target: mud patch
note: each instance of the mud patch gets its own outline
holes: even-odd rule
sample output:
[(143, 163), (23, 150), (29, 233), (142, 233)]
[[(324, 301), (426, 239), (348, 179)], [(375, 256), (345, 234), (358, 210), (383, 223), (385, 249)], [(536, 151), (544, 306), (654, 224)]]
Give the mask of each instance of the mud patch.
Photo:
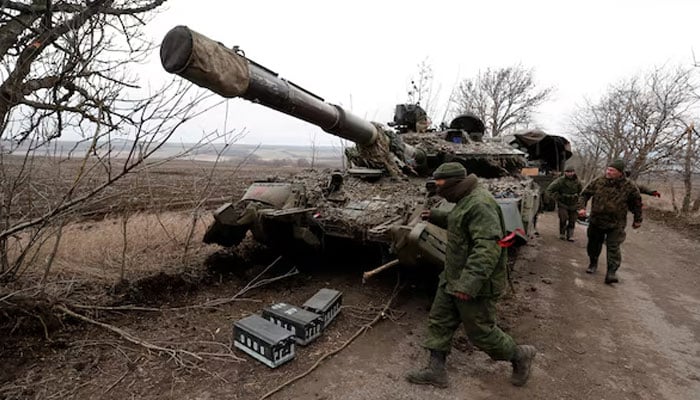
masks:
[(53, 304), (47, 299), (39, 297), (32, 297), (14, 296), (7, 300), (3, 300), (0, 304), (0, 332), (4, 335), (36, 335), (47, 336), (52, 332), (60, 328), (62, 324), (60, 320), (55, 314), (53, 310)]
[(162, 272), (155, 275), (146, 277), (135, 282), (123, 281), (114, 287), (114, 294), (119, 297), (118, 304), (140, 304), (152, 306), (159, 305), (176, 301), (182, 301), (182, 297), (197, 290), (202, 278), (195, 277), (187, 277), (183, 274), (167, 274)]
[(234, 277), (242, 279), (251, 278), (251, 271), (254, 266), (268, 265), (273, 262), (277, 255), (266, 246), (254, 240), (250, 233), (237, 246), (231, 247), (223, 247), (210, 254), (204, 261), (204, 265), (209, 273), (215, 278), (220, 280), (229, 277)]

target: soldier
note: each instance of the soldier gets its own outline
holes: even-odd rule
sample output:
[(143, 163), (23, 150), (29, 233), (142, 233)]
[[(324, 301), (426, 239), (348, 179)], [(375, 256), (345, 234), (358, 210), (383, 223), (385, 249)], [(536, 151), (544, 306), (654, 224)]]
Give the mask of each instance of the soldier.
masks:
[(573, 167), (567, 167), (564, 175), (556, 179), (547, 187), (546, 192), (551, 197), (556, 200), (559, 220), (559, 239), (573, 242), (573, 235), (577, 218), (578, 202), (580, 193), (582, 189), (582, 185), (579, 180)]
[(607, 250), (607, 273), (605, 279), (606, 284), (618, 283), (616, 272), (620, 266), (621, 260), (621, 251), (620, 247), (626, 237), (625, 231), (628, 209), (634, 216), (632, 227), (636, 229), (640, 227), (642, 222), (642, 203), (640, 193), (635, 184), (624, 176), (625, 165), (623, 160), (614, 160), (606, 169), (605, 176), (595, 179), (581, 192), (581, 208), (580, 213), (585, 213), (585, 208), (589, 199), (593, 198), (592, 202), (590, 218), (587, 234), (588, 238), (587, 251), (590, 261), (589, 268), (585, 271), (591, 274), (596, 272), (598, 260), (604, 242)]
[(419, 133), (423, 133), (427, 132), (431, 122), (427, 115), (424, 112), (423, 114), (419, 114), (416, 119), (416, 132)]
[(496, 325), (496, 301), (505, 289), (507, 252), (505, 248), (499, 247), (499, 240), (505, 235), (504, 222), (501, 210), (490, 193), (479, 184), (475, 175), (466, 176), (466, 170), (460, 163), (450, 162), (438, 167), (433, 174), (437, 188), (437, 194), (456, 205), (452, 211), (428, 210), (423, 212), (422, 217), (449, 230), (444, 269), (440, 275), (438, 287), (428, 318), (428, 335), (423, 345), (430, 351), (429, 363), (425, 368), (413, 371), (406, 375), (407, 381), (418, 384), (426, 384), (443, 388), (449, 386), (445, 367), (446, 357), (450, 350), (453, 336), (459, 325), (463, 324), (470, 341), (493, 359), (511, 361), (513, 369), (511, 381), (516, 386), (523, 386), (528, 380), (531, 364), (537, 350), (531, 345), (518, 345)]

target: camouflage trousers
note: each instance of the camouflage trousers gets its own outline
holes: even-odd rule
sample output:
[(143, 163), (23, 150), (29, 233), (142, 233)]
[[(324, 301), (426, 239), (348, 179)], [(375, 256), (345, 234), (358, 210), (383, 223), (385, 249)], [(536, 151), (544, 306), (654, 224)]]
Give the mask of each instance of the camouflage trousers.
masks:
[(445, 292), (443, 287), (438, 287), (428, 318), (428, 333), (423, 345), (426, 349), (449, 352), (454, 334), (461, 323), (469, 339), (472, 344), (489, 355), (493, 360), (510, 360), (514, 354), (516, 345), (513, 339), (496, 325), (496, 299), (479, 297), (466, 301), (460, 300)]
[(559, 227), (559, 231), (560, 235), (566, 235), (567, 239), (573, 237), (574, 230), (578, 215), (577, 209), (570, 210), (563, 206), (559, 205), (558, 207)]
[(606, 244), (607, 270), (610, 272), (615, 272), (619, 269), (621, 262), (621, 244), (625, 241), (626, 235), (624, 227), (606, 228), (601, 228), (594, 225), (589, 225), (587, 232), (588, 240), (587, 247), (587, 251), (591, 264), (596, 264), (601, 253), (603, 244)]

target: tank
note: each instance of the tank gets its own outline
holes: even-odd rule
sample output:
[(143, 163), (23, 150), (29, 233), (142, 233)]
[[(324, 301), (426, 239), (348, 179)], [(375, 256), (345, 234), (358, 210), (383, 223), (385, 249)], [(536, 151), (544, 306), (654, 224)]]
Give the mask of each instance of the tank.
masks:
[(502, 141), (489, 141), (483, 137), (485, 129), (483, 122), (473, 114), (460, 115), (439, 130), (427, 130), (427, 114), (418, 104), (401, 104), (396, 106), (393, 121), (386, 124), (366, 121), (281, 77), (276, 73), (244, 56), (237, 46), (231, 49), (184, 26), (177, 26), (166, 35), (161, 46), (161, 59), (164, 69), (227, 98), (240, 97), (311, 123), (328, 133), (353, 142), (355, 146), (346, 150), (347, 170), (306, 170), (287, 179), (274, 178), (255, 182), (248, 188), (241, 199), (224, 204), (214, 212), (214, 220), (203, 238), (204, 242), (230, 247), (238, 244), (250, 231), (255, 239), (285, 254), (304, 252), (338, 255), (362, 253), (376, 255), (378, 262), (395, 260), (404, 265), (443, 265), (447, 234), (444, 229), (420, 219), (420, 212), (427, 208), (451, 209), (454, 205), (434, 196), (434, 183), (429, 179), (434, 169), (444, 162), (455, 161), (462, 164), (490, 189), (503, 211), (509, 235), (517, 245), (525, 243), (533, 230), (533, 221), (539, 205), (539, 189), (534, 181), (520, 173), (527, 163), (526, 154)]
[(527, 172), (540, 188), (540, 211), (553, 211), (556, 207), (556, 201), (547, 194), (545, 190), (552, 181), (563, 174), (568, 161), (572, 156), (571, 145), (568, 139), (562, 136), (548, 134), (540, 129), (526, 129), (505, 137), (504, 140), (512, 146), (526, 152), (528, 156), (528, 165)]

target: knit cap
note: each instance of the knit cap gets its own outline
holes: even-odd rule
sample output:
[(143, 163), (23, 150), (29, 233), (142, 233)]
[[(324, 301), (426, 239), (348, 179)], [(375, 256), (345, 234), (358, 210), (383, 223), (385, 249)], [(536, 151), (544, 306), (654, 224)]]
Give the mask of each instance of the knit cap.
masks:
[(440, 165), (433, 173), (433, 178), (436, 179), (458, 178), (462, 178), (466, 177), (467, 172), (464, 166), (457, 162), (448, 162)]
[(624, 172), (625, 170), (625, 163), (623, 160), (619, 159), (615, 159), (615, 160), (611, 162), (608, 166), (609, 167), (615, 168), (617, 170), (621, 172)]

